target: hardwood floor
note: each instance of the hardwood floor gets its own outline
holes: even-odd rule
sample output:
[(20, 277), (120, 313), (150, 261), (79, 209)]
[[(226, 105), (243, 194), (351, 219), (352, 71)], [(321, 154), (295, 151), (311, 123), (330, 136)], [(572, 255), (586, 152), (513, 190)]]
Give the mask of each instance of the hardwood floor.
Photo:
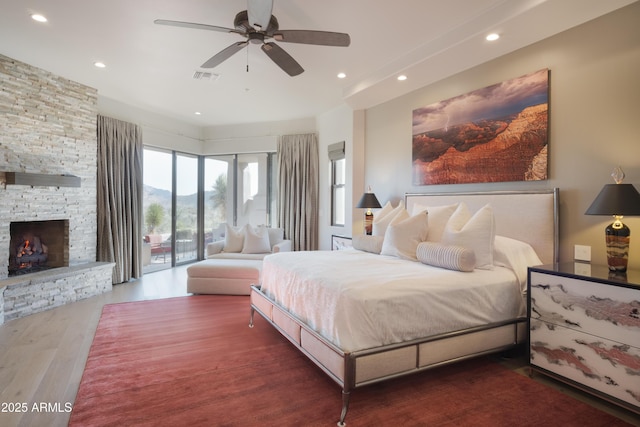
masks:
[(0, 327), (0, 411), (0, 426), (67, 426), (69, 418), (69, 410), (74, 401), (87, 357), (104, 304), (188, 295), (186, 291), (186, 267), (182, 266), (145, 275), (143, 279), (113, 286), (114, 291), (22, 318), (9, 321)]
[[(103, 306), (112, 303), (173, 297), (186, 295), (186, 265), (176, 268), (147, 274), (140, 280), (114, 286), (111, 292), (23, 318), (10, 321), (0, 326), (0, 426), (67, 426), (69, 418), (69, 412), (74, 402), (86, 360)], [(640, 425), (640, 417), (615, 406), (540, 375), (535, 374), (534, 378), (614, 415), (634, 425)], [(506, 367), (524, 375), (529, 372), (523, 357), (502, 360)]]

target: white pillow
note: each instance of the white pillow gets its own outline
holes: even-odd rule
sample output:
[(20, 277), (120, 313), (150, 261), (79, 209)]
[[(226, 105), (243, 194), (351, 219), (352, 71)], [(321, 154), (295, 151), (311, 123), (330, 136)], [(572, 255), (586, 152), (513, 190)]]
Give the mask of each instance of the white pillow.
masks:
[(376, 217), (383, 217), (393, 210), (394, 209), (390, 201), (387, 201), (385, 205), (377, 212), (375, 213)]
[(385, 233), (381, 251), (381, 255), (388, 255), (410, 260), (417, 261), (416, 252), (417, 246), (426, 239), (428, 231), (428, 217), (426, 212), (413, 216), (409, 216), (408, 212), (404, 209), (404, 214), (397, 215), (387, 228)]
[(417, 247), (416, 254), (419, 261), (425, 264), (438, 267), (465, 272), (470, 272), (474, 270), (476, 260), (474, 252), (470, 249), (459, 246), (452, 246), (434, 242), (422, 242)]
[(228, 252), (238, 253), (242, 251), (244, 242), (244, 232), (242, 228), (237, 228), (225, 223), (225, 237), (223, 251)]
[(527, 275), (527, 268), (530, 266), (540, 265), (542, 263), (532, 246), (525, 242), (503, 236), (496, 235), (494, 243), (494, 265), (509, 268), (515, 273), (518, 279), (522, 293), (526, 291)]
[(427, 211), (428, 215), (429, 229), (426, 241), (434, 242), (440, 242), (444, 230), (450, 218), (457, 208), (459, 204), (455, 204), (440, 206), (431, 206), (431, 207), (419, 204), (413, 205), (412, 215), (415, 215), (423, 211)]
[(242, 251), (245, 254), (252, 254), (271, 253), (271, 246), (269, 240), (269, 234), (265, 226), (258, 227), (254, 230), (248, 223), (244, 228), (244, 245)]
[(355, 249), (376, 254), (380, 254), (382, 249), (383, 240), (384, 238), (383, 236), (363, 235), (354, 235), (352, 241), (352, 247)]
[(476, 268), (480, 269), (493, 270), (493, 252), (495, 233), (495, 222), (492, 207), (488, 204), (481, 208), (472, 217), (466, 204), (461, 203), (451, 217), (446, 226), (442, 236), (441, 243), (446, 245), (461, 246), (473, 250), (476, 257)]
[(282, 242), (284, 239), (284, 229), (282, 228), (267, 228), (271, 249), (275, 245)]
[(374, 216), (374, 220), (372, 226), (372, 235), (380, 236), (384, 236), (388, 226), (395, 217), (407, 211), (404, 208), (404, 202), (400, 201), (397, 207), (393, 209), (387, 213), (383, 215), (378, 214)]

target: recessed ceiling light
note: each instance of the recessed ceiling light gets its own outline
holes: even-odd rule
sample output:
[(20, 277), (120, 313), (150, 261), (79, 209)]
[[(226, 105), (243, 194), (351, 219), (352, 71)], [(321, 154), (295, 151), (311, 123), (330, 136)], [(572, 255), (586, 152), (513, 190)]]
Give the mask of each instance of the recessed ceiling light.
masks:
[(197, 115), (201, 115), (201, 112), (197, 111), (193, 114)]
[(399, 75), (397, 78), (398, 81), (403, 81), (407, 79), (407, 76), (405, 75)]
[(346, 74), (342, 72), (341, 72), (337, 74), (337, 76), (339, 79), (343, 79), (346, 78)]
[(38, 22), (47, 22), (47, 18), (45, 16), (38, 14), (32, 14), (31, 17), (34, 20)]
[(496, 33), (492, 33), (486, 36), (486, 38), (487, 41), (494, 41), (499, 39), (500, 37), (500, 35)]
[(104, 68), (107, 66), (104, 63), (100, 62), (94, 62), (94, 66), (98, 68)]

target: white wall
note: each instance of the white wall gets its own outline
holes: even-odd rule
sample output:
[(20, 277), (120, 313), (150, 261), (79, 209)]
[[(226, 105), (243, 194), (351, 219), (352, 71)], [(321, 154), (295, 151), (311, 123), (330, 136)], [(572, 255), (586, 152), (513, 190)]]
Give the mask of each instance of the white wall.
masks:
[[(352, 233), (352, 225), (354, 221), (354, 211), (349, 208), (357, 203), (352, 201), (357, 193), (360, 198), (359, 189), (361, 185), (362, 169), (355, 160), (354, 152), (362, 154), (363, 140), (354, 135), (354, 122), (357, 122), (359, 116), (363, 116), (363, 112), (354, 112), (346, 104), (321, 115), (316, 119), (319, 139), (319, 156), (320, 160), (319, 171), (319, 195), (320, 199), (319, 226), (319, 249), (326, 250), (331, 249), (331, 235), (351, 237)], [(330, 161), (328, 157), (328, 146), (341, 141), (345, 142), (346, 189), (345, 196), (347, 208), (344, 227), (331, 226), (331, 178)], [(354, 175), (358, 177), (357, 182), (353, 180)]]
[[(365, 182), (371, 185), (381, 203), (400, 200), (406, 192), (442, 192), (476, 190), (560, 188), (560, 255), (563, 260), (572, 260), (574, 244), (591, 245), (594, 263), (606, 264), (604, 230), (611, 218), (583, 215), (604, 184), (614, 183), (609, 174), (616, 165), (621, 165), (627, 176), (625, 181), (640, 188), (640, 80), (638, 72), (640, 68), (640, 3), (635, 3), (622, 9), (573, 29), (375, 107), (366, 110)], [(549, 177), (548, 181), (481, 184), (413, 186), (411, 182), (411, 110), (508, 79), (520, 76), (543, 68), (550, 68)], [(640, 268), (640, 218), (628, 218), (624, 220), (632, 230), (630, 268)]]
[(209, 155), (214, 154), (226, 154), (256, 152), (276, 152), (278, 137), (284, 135), (314, 133), (316, 129), (315, 119), (309, 118), (286, 121), (257, 123), (210, 127), (204, 128), (203, 139), (203, 154)]
[(201, 154), (203, 147), (203, 129), (165, 116), (161, 116), (111, 99), (103, 97), (98, 94), (98, 110), (99, 114), (136, 124), (142, 127), (144, 145), (195, 154)]

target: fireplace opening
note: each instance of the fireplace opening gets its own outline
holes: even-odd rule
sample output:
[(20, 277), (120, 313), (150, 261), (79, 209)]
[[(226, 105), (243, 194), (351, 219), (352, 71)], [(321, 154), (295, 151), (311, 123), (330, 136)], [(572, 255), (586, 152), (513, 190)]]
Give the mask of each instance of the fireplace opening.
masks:
[(9, 267), (8, 276), (27, 274), (52, 268), (68, 266), (69, 251), (68, 226), (68, 220), (48, 220), (44, 221), (10, 222), (10, 236)]

